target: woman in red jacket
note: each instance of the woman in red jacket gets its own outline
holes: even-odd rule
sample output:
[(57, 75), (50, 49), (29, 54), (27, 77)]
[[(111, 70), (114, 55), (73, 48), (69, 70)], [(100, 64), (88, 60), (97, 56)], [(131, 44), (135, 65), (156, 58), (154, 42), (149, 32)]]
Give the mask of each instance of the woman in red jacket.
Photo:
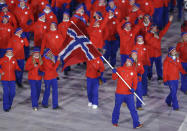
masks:
[[(135, 106), (134, 97), (133, 93), (134, 93), (137, 87), (137, 74), (133, 66), (133, 62), (134, 62), (132, 58), (128, 58), (123, 66), (116, 69), (113, 69), (112, 79), (114, 80), (118, 79), (117, 83), (117, 87), (115, 97), (115, 105), (112, 116), (112, 123), (114, 126), (118, 126), (118, 122), (120, 113), (120, 108), (122, 103), (125, 102), (126, 102), (128, 109), (130, 110), (131, 116), (133, 120), (133, 128), (139, 128), (143, 126), (144, 125), (140, 124), (137, 112)], [(125, 83), (120, 79), (116, 73), (117, 72), (121, 75), (121, 76), (127, 83), (127, 84), (131, 86), (131, 90), (130, 90)]]
[(58, 76), (57, 69), (60, 63), (60, 57), (58, 57), (57, 61), (55, 61), (55, 57), (52, 51), (48, 48), (47, 48), (44, 53), (44, 56), (42, 60), (43, 60), (43, 64), (40, 68), (41, 71), (44, 72), (44, 76), (45, 90), (43, 98), (42, 104), (44, 108), (48, 108), (48, 101), (50, 94), (50, 88), (52, 85), (52, 97), (53, 109), (57, 109), (58, 107), (58, 87), (57, 78)]
[(170, 94), (167, 97), (165, 101), (166, 102), (168, 106), (172, 106), (173, 108), (173, 110), (179, 110), (179, 107), (177, 97), (178, 82), (179, 78), (179, 73), (181, 72), (183, 74), (187, 74), (187, 73), (182, 67), (180, 60), (177, 56), (177, 53), (175, 48), (174, 47), (170, 47), (169, 50), (168, 57), (167, 55), (164, 61), (163, 68), (163, 78), (164, 84), (169, 86), (170, 90)]
[(6, 49), (8, 44), (8, 40), (13, 36), (14, 30), (13, 26), (9, 23), (9, 17), (6, 15), (2, 17), (2, 22), (0, 24), (0, 35), (1, 33), (0, 38), (1, 43), (0, 46), (0, 58), (2, 58), (6, 52)]
[[(131, 56), (134, 61), (133, 66), (137, 74), (138, 78), (138, 82), (136, 92), (139, 97), (143, 100), (142, 95), (143, 97), (142, 84), (142, 76), (144, 73), (144, 69), (143, 65), (138, 59), (138, 52), (135, 50), (134, 49), (131, 53)], [(136, 99), (136, 106), (137, 110), (143, 110), (142, 108), (142, 104), (140, 100), (138, 99)]]
[(147, 89), (148, 87), (147, 82), (147, 78), (148, 66), (150, 66), (150, 58), (149, 58), (147, 46), (144, 44), (144, 41), (143, 36), (139, 35), (138, 37), (137, 35), (136, 41), (137, 39), (136, 44), (133, 49), (137, 51), (138, 53), (138, 60), (142, 63), (144, 68), (144, 72), (142, 76), (143, 94), (143, 96), (146, 96), (147, 94)]
[(16, 71), (16, 81), (19, 87), (22, 87), (22, 83), (23, 73), (24, 68), (25, 54), (24, 47), (28, 47), (29, 46), (29, 42), (28, 41), (25, 37), (24, 35), (23, 37), (24, 32), (23, 32), (22, 28), (17, 28), (15, 32), (15, 36), (14, 34), (9, 40), (8, 43), (8, 47), (14, 48), (13, 49), (14, 55), (17, 61), (19, 66), (21, 69), (21, 71)]
[(6, 53), (4, 57), (0, 59), (0, 64), (1, 68), (0, 69), (1, 79), (3, 87), (3, 108), (5, 112), (8, 112), (11, 108), (13, 101), (13, 100), (15, 96), (15, 87), (16, 89), (15, 82), (15, 71), (18, 70), (20, 71), (22, 69), (20, 69), (16, 60), (13, 54), (13, 52), (12, 48), (7, 48), (7, 49)]
[(101, 59), (98, 56), (98, 58), (91, 60), (87, 62), (87, 68), (86, 72), (87, 82), (87, 88), (88, 102), (89, 100), (88, 106), (90, 107), (91, 105), (93, 109), (97, 109), (98, 107), (98, 95), (99, 83), (99, 79), (102, 79), (102, 75), (104, 70), (104, 65)]
[(25, 68), (28, 72), (28, 78), (31, 88), (31, 94), (32, 104), (33, 110), (37, 111), (38, 109), (38, 102), (40, 95), (41, 89), (42, 77), (43, 76), (39, 75), (39, 69), (42, 64), (43, 64), (42, 59), (40, 53), (40, 49), (35, 47), (32, 54), (29, 58), (26, 63), (26, 67)]

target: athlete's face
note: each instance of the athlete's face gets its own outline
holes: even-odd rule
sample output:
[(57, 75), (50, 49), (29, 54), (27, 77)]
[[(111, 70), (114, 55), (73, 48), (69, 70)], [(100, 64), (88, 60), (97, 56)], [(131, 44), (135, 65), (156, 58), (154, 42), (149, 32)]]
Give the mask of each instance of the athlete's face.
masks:
[(132, 66), (132, 64), (131, 60), (127, 59), (125, 65), (126, 63), (127, 68), (128, 67)]
[(6, 56), (8, 56), (12, 57), (13, 55), (13, 51), (11, 50), (7, 50), (6, 52)]
[(185, 36), (184, 34), (182, 38), (184, 42), (187, 42), (187, 34), (185, 34)]
[(131, 55), (131, 57), (134, 58), (132, 59), (136, 61), (137, 59), (137, 53), (135, 52), (134, 51)]

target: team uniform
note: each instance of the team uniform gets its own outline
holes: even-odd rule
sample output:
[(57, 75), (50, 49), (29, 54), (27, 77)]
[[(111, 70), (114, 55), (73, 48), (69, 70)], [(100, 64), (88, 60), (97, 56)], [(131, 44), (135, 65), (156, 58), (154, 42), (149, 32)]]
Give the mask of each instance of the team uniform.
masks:
[[(117, 31), (116, 29), (117, 25), (117, 18), (115, 16), (111, 17), (113, 16), (109, 16), (108, 19), (108, 21), (106, 25), (106, 28), (104, 28), (104, 32), (105, 36), (104, 34), (105, 44), (104, 48), (105, 50), (104, 57), (108, 60), (109, 60), (111, 65), (114, 66), (116, 65), (116, 59), (117, 51), (119, 47), (119, 39), (118, 41), (116, 37)], [(114, 13), (115, 9), (111, 9), (107, 10), (110, 11)]]
[(128, 22), (124, 23), (124, 21), (120, 22), (122, 23), (118, 23), (117, 30), (120, 37), (120, 50), (121, 62), (121, 66), (123, 66), (123, 65), (126, 61), (127, 58), (129, 58), (129, 56), (133, 48), (135, 42), (135, 38), (137, 34), (140, 31), (141, 27), (141, 23), (139, 26), (139, 24), (134, 27), (134, 28), (129, 31), (128, 31), (124, 29), (122, 29), (122, 25), (125, 26), (128, 24), (132, 24)]
[(17, 36), (16, 33), (18, 31), (22, 29), (21, 28), (17, 28), (17, 30), (15, 33), (15, 35), (14, 35), (10, 38), (8, 42), (8, 46), (9, 48), (13, 48), (14, 56), (16, 59), (20, 68), (21, 68), (21, 71), (16, 71), (16, 81), (19, 86), (22, 86), (22, 80), (23, 76), (24, 64), (25, 56), (24, 49), (25, 45), (27, 48), (29, 45), (29, 43), (27, 39), (20, 36)]
[[(13, 13), (9, 11), (5, 12), (1, 11), (3, 12), (0, 12), (0, 19), (1, 21), (4, 16), (8, 16), (9, 22), (14, 28), (15, 30), (17, 27), (17, 21), (14, 14)], [(9, 7), (5, 6), (1, 9), (3, 10), (3, 8), (7, 8)]]
[(51, 30), (47, 32), (44, 36), (42, 41), (41, 50), (41, 54), (43, 54), (45, 48), (49, 48), (54, 54), (56, 56), (58, 56), (59, 52), (60, 53), (64, 39), (62, 35), (56, 30), (54, 31)]
[(169, 86), (170, 90), (170, 94), (167, 97), (165, 101), (168, 105), (169, 106), (173, 105), (172, 106), (174, 110), (178, 110), (179, 108), (177, 97), (178, 82), (179, 78), (179, 72), (183, 72), (181, 73), (186, 74), (185, 70), (183, 69), (180, 61), (179, 58), (174, 59), (170, 56), (168, 54), (165, 59), (163, 65), (163, 78), (164, 84)]
[(16, 89), (15, 80), (16, 79), (15, 76), (15, 71), (18, 70), (20, 71), (21, 70), (18, 65), (17, 61), (15, 57), (11, 57), (5, 56), (4, 57), (0, 59), (0, 66), (1, 66), (0, 70), (1, 76), (1, 80), (3, 88), (3, 107), (4, 111), (9, 111), (11, 108), (13, 101), (13, 100), (15, 96)]
[(158, 37), (154, 37), (156, 36), (152, 33), (150, 32), (147, 33), (145, 38), (147, 43), (146, 44), (148, 48), (149, 52), (150, 62), (151, 60), (151, 65), (148, 69), (148, 76), (150, 80), (152, 77), (152, 71), (153, 63), (155, 62), (157, 74), (158, 80), (162, 79), (163, 78), (162, 67), (162, 63), (161, 48), (161, 41), (164, 35), (165, 35), (169, 28), (171, 24), (171, 22), (169, 22), (164, 29), (160, 31)]
[[(126, 103), (129, 110), (130, 110), (131, 116), (133, 120), (133, 127), (135, 128), (139, 126), (140, 124), (139, 119), (134, 103), (134, 96), (130, 90), (118, 76), (114, 73), (112, 75), (112, 79), (114, 80), (118, 79), (117, 83), (117, 87), (115, 97), (115, 104), (112, 116), (112, 122), (114, 125), (118, 124), (119, 117), (120, 113), (120, 108), (122, 103), (124, 102)], [(133, 88), (135, 91), (137, 87), (137, 74), (133, 67), (126, 67), (126, 65), (125, 65), (122, 67), (117, 68), (117, 71), (127, 83), (129, 85), (134, 85), (130, 88)]]
[[(26, 29), (26, 31), (31, 32), (35, 33), (34, 34), (34, 46), (39, 47), (41, 47), (42, 41), (44, 37), (44, 33), (45, 35), (47, 33), (49, 29), (47, 28), (49, 28), (46, 22), (42, 21), (39, 19), (37, 20), (39, 21), (37, 21), (30, 26), (30, 27)], [(40, 15), (42, 16), (45, 14)]]
[(50, 94), (50, 89), (52, 86), (52, 101), (53, 107), (52, 105), (53, 109), (59, 108), (58, 107), (58, 86), (57, 79), (58, 75), (57, 71), (56, 71), (60, 63), (60, 61), (55, 61), (55, 56), (52, 57), (54, 58), (50, 58), (45, 55), (49, 52), (49, 50), (48, 48), (46, 52), (44, 52), (44, 57), (42, 58), (43, 62), (43, 64), (40, 68), (40, 71), (44, 72), (44, 76), (43, 77), (45, 85), (45, 89), (43, 98), (42, 103), (43, 107), (48, 107), (48, 101)]
[(142, 63), (144, 68), (144, 72), (142, 76), (143, 94), (143, 96), (146, 96), (148, 91), (147, 76), (148, 70), (148, 66), (150, 66), (150, 60), (149, 58), (147, 46), (143, 44), (136, 43), (136, 44), (133, 48), (134, 51), (135, 49), (138, 53), (138, 60)]
[(89, 35), (90, 37), (90, 41), (94, 44), (96, 48), (102, 49), (104, 45), (104, 41), (103, 36), (104, 36), (103, 31), (104, 33), (104, 28), (105, 28), (108, 21), (107, 17), (109, 16), (107, 15), (104, 20), (97, 20), (93, 19), (90, 24), (90, 25), (87, 30), (88, 30)]
[[(42, 64), (40, 60), (42, 58), (38, 57), (40, 58), (36, 58), (32, 56), (30, 56), (27, 61), (25, 66), (25, 70), (28, 71), (28, 78), (31, 89), (31, 93), (32, 107), (34, 108), (38, 108), (38, 103), (40, 95), (41, 89), (42, 80), (42, 76), (39, 74), (39, 70)], [(33, 51), (33, 53), (38, 52), (39, 54), (40, 50), (36, 48)]]
[(1, 43), (0, 46), (0, 58), (2, 58), (6, 52), (6, 50), (8, 43), (9, 39), (13, 36), (14, 32), (14, 29), (11, 24), (7, 23), (6, 24), (4, 23), (0, 23), (0, 35), (1, 33), (0, 38)]
[[(143, 96), (142, 98), (143, 94), (143, 90), (142, 87), (143, 89), (142, 84), (142, 76), (144, 73), (144, 68), (142, 63), (138, 60), (136, 61), (138, 62), (134, 62), (133, 65), (134, 68), (137, 74), (138, 78), (138, 82), (136, 92), (138, 96), (139, 96), (141, 100), (143, 100)], [(142, 105), (141, 101), (138, 99), (136, 99), (136, 107), (137, 109), (141, 109)], [(138, 52), (134, 50), (131, 52), (136, 52), (136, 53)]]
[[(187, 72), (187, 43), (185, 42), (182, 42), (178, 43), (176, 49), (178, 53), (179, 51), (179, 55), (183, 69)], [(181, 75), (181, 92), (182, 90), (185, 94), (187, 91), (187, 76), (182, 74)]]
[(34, 17), (35, 21), (36, 21), (38, 16), (42, 11), (43, 13), (43, 9), (44, 10), (46, 5), (49, 4), (48, 0), (32, 0), (30, 4), (30, 6), (32, 10)]
[[(51, 23), (53, 22), (57, 23), (58, 22), (57, 19), (56, 15), (53, 13), (51, 9), (50, 9), (48, 12), (45, 8), (42, 13), (45, 13), (46, 22), (48, 27), (50, 27)], [(45, 6), (50, 8), (52, 7), (48, 4)]]
[(88, 61), (87, 64), (86, 74), (87, 80), (87, 90), (88, 100), (91, 106), (92, 104), (93, 106), (93, 107), (95, 106), (93, 105), (98, 106), (98, 102), (99, 94), (98, 96), (99, 86), (99, 79), (101, 79), (104, 69), (104, 65), (101, 59), (98, 56), (98, 58)]

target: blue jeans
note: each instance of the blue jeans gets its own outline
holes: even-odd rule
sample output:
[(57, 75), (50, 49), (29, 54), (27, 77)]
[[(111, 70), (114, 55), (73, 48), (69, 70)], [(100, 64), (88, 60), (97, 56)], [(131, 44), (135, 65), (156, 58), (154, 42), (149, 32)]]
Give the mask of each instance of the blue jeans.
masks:
[(5, 53), (6, 53), (6, 49), (0, 49), (0, 58), (4, 57)]
[(106, 50), (105, 54), (104, 52), (104, 57), (108, 60), (109, 60), (111, 65), (114, 66), (116, 65), (116, 57), (119, 46), (119, 41), (118, 40), (108, 41), (106, 39), (105, 43), (105, 47), (104, 47)]
[(166, 99), (166, 103), (170, 105), (172, 104), (172, 106), (174, 110), (179, 108), (177, 97), (178, 82), (178, 80), (170, 80), (172, 81), (167, 81), (170, 89), (170, 92)]
[[(187, 92), (187, 75), (185, 75), (181, 73), (181, 91), (186, 92)], [(181, 63), (185, 71), (187, 72), (187, 63), (182, 63), (184, 62)]]
[(153, 23), (157, 25), (159, 27), (157, 28), (161, 30), (163, 27), (163, 18), (162, 20), (163, 16), (163, 11), (164, 11), (163, 7), (159, 8), (155, 8), (153, 16)]
[[(143, 95), (142, 88), (142, 82), (138, 82), (137, 88), (136, 91), (137, 95), (139, 96), (141, 100), (143, 100), (142, 95)], [(136, 108), (142, 107), (142, 104), (140, 100), (136, 98)]]
[(20, 66), (21, 71), (15, 71), (16, 77), (16, 81), (18, 84), (22, 84), (23, 73), (24, 67), (24, 59), (20, 59), (22, 60), (17, 60), (18, 64), (19, 68)]
[(140, 125), (138, 114), (135, 108), (134, 99), (134, 95), (132, 94), (128, 95), (124, 95), (118, 94), (116, 92), (115, 97), (115, 104), (112, 116), (112, 122), (113, 124), (117, 124), (119, 119), (120, 113), (120, 109), (123, 102), (125, 102), (126, 103), (129, 110), (131, 114), (131, 116), (133, 120), (133, 128), (135, 128)]
[(48, 106), (48, 101), (50, 94), (50, 88), (52, 85), (52, 98), (53, 108), (57, 108), (58, 106), (58, 85), (56, 77), (55, 79), (48, 80), (44, 80), (45, 85), (45, 89), (42, 103), (43, 106)]
[(156, 69), (157, 74), (158, 78), (162, 78), (163, 74), (162, 67), (162, 57), (161, 56), (159, 57), (152, 57), (150, 58), (151, 64), (151, 66), (149, 66), (148, 71), (148, 77), (150, 77), (151, 79), (152, 75), (152, 68), (154, 63), (155, 63)]
[(41, 89), (41, 80), (29, 80), (30, 85), (31, 89), (31, 93), (32, 107), (38, 107), (38, 103), (40, 95)]
[(120, 55), (121, 57), (121, 66), (123, 66), (126, 61), (127, 58), (129, 58), (129, 55), (120, 54), (122, 55)]
[(98, 96), (99, 82), (99, 78), (87, 78), (87, 89), (88, 101), (91, 103), (95, 105), (98, 105)]
[(148, 66), (144, 66), (144, 74), (142, 76), (142, 88), (143, 86), (142, 91), (143, 89), (142, 93), (143, 91), (143, 96), (146, 96), (148, 91), (147, 78), (148, 70)]
[(177, 0), (177, 4), (178, 12), (178, 19), (181, 19), (182, 17), (183, 3), (184, 0)]
[(24, 48), (25, 60), (27, 60), (30, 56), (30, 47), (28, 46), (26, 47), (25, 45)]
[(169, 8), (167, 7), (163, 7), (163, 28), (168, 24), (169, 18)]
[(15, 82), (16, 81), (2, 81), (3, 91), (3, 108), (4, 110), (8, 110), (12, 108), (11, 107), (13, 102), (13, 100), (15, 96), (16, 91), (15, 87), (16, 89)]

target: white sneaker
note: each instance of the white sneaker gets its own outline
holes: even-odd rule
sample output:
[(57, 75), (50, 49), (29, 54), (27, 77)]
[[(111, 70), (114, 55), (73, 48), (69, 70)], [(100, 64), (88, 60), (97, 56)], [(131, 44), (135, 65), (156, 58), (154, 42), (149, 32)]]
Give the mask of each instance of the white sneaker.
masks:
[(97, 105), (93, 105), (92, 108), (93, 109), (97, 109), (99, 107)]
[(91, 107), (92, 105), (92, 103), (90, 101), (88, 104), (88, 107)]

